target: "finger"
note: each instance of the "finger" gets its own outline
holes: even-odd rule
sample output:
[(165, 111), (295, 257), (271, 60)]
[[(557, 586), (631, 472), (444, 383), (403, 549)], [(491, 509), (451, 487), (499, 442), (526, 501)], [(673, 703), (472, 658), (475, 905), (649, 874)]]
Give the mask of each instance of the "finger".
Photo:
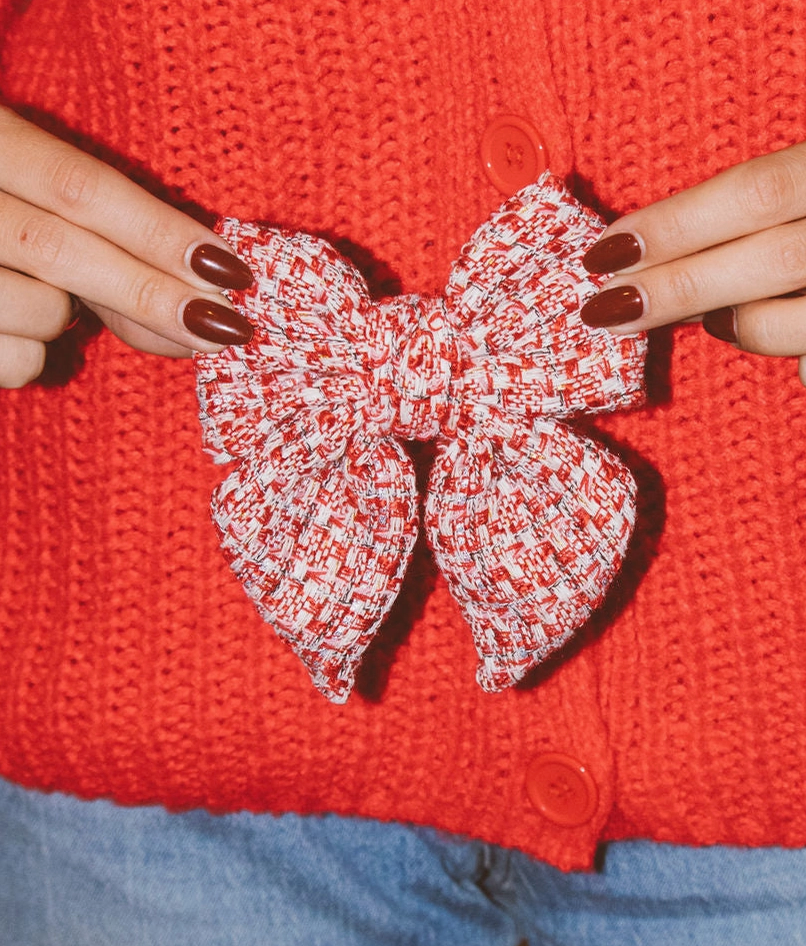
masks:
[(95, 304), (115, 311), (179, 346), (207, 351), (218, 351), (222, 345), (245, 343), (251, 336), (250, 324), (229, 305), (221, 294), (195, 290), (186, 283), (141, 261), (97, 235), (50, 213), (34, 208), (15, 197), (0, 192), (0, 264), (27, 274)]
[(621, 218), (605, 231), (600, 240), (585, 257), (584, 264), (591, 272), (605, 273), (626, 270), (633, 272), (696, 253), (703, 249), (806, 216), (806, 142), (734, 166), (708, 180)]
[(19, 388), (36, 379), (42, 372), (45, 362), (45, 346), (43, 342), (18, 336), (0, 334), (0, 388)]
[(74, 304), (69, 294), (17, 272), (0, 268), (0, 332), (6, 335), (13, 335), (43, 341), (53, 340), (63, 333), (74, 317)]
[(152, 354), (173, 358), (185, 358), (193, 355), (193, 350), (170, 341), (150, 331), (143, 326), (126, 318), (119, 313), (100, 306), (92, 306), (86, 303), (100, 318), (103, 322), (115, 335), (132, 348)]
[(114, 244), (133, 256), (197, 288), (208, 289), (211, 283), (220, 288), (242, 289), (251, 284), (252, 278), (247, 266), (234, 255), (226, 242), (201, 224), (146, 192), (113, 168), (50, 135), (6, 109), (0, 109), (0, 189), (27, 203), (48, 211)]
[(799, 221), (768, 229), (669, 263), (618, 276), (609, 282), (605, 289), (583, 307), (582, 318), (589, 325), (612, 328), (616, 332), (648, 330), (731, 304), (741, 304), (780, 296), (806, 284), (806, 220)]
[(765, 355), (783, 357), (800, 357), (806, 354), (806, 300), (801, 298), (767, 300), (738, 307), (728, 307), (705, 314), (703, 318), (703, 327), (710, 335), (745, 351)]

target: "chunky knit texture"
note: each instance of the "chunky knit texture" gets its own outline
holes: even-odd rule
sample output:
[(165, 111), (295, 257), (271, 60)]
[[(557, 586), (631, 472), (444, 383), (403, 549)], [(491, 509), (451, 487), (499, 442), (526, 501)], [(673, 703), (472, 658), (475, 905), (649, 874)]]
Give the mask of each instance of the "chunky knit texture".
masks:
[(195, 358), (205, 447), (221, 463), (240, 460), (213, 497), (213, 513), (229, 563), (262, 614), (301, 658), (318, 690), (342, 704), (354, 688), (356, 669), (398, 594), (419, 531), (416, 474), (400, 440), (434, 441), (437, 446), (423, 522), (431, 549), (472, 630), (479, 658), (477, 681), (492, 693), (519, 682), (590, 617), (622, 563), (635, 518), (634, 481), (623, 464), (596, 442), (577, 437), (562, 419), (642, 404), (645, 338), (621, 337), (583, 325), (579, 309), (596, 287), (581, 260), (604, 226), (572, 198), (559, 181), (546, 174), (507, 201), (467, 242), (442, 295), (405, 295), (374, 302), (360, 272), (322, 239), (227, 219), (217, 228), (257, 277), (250, 289), (230, 295), (256, 331), (248, 344)]
[[(474, 685), (474, 650), (457, 608), (424, 549), (417, 548), (399, 599), (366, 659), (351, 702), (334, 708), (314, 692), (292, 654), (267, 630), (221, 557), (207, 508), (218, 474), (201, 450), (192, 367), (130, 352), (107, 333), (69, 338), (86, 344), (69, 380), (53, 370), (49, 384), (1, 394), (0, 545), (0, 773), (29, 785), (180, 807), (341, 812), (422, 822), (527, 849), (564, 867), (589, 866), (599, 839), (636, 835), (692, 843), (805, 844), (806, 662), (803, 658), (806, 400), (791, 362), (744, 355), (691, 327), (657, 333), (650, 343), (648, 409), (595, 421), (602, 437), (637, 475), (637, 532), (619, 583), (578, 644), (526, 685), (490, 696)], [(806, 138), (806, 18), (801, 3), (746, 0), (677, 3), (465, 0), (314, 0), (310, 2), (33, 0), (4, 6), (1, 90), (27, 115), (119, 166), (158, 193), (208, 220), (223, 215), (264, 220), (324, 236), (359, 267), (374, 294), (439, 292), (464, 241), (502, 200), (478, 162), (478, 145), (489, 121), (504, 112), (520, 114), (541, 130), (551, 167), (585, 202), (618, 214), (685, 187), (737, 162)], [(559, 750), (582, 760), (598, 787), (598, 810), (583, 826), (557, 827), (531, 806), (523, 786), (530, 759)]]

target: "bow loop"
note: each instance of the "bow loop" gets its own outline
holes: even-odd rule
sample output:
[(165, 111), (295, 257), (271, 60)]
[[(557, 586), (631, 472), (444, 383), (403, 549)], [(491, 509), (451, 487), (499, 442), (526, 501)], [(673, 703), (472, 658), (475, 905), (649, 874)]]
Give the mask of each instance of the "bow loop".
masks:
[(367, 393), (363, 372), (363, 346), (366, 337), (367, 313), (373, 307), (366, 284), (357, 269), (320, 238), (225, 218), (217, 226), (217, 231), (234, 245), (251, 268), (262, 275), (248, 290), (233, 294), (233, 300), (256, 329), (250, 344), (238, 349), (227, 348), (218, 356), (196, 358), (204, 446), (221, 463), (259, 451), (269, 429), (291, 417), (339, 404), (356, 406), (366, 401)]
[(605, 227), (601, 220), (569, 196), (561, 184), (546, 174), (539, 183), (516, 194), (478, 230), (466, 246), (452, 269), (445, 295), (456, 326), (461, 328), (468, 364), (464, 384), (468, 399), (529, 420), (545, 415), (564, 417), (638, 407), (644, 400), (643, 368), (646, 342), (642, 336), (616, 336), (604, 329), (592, 329), (584, 325), (577, 314), (583, 302), (598, 289), (605, 277), (588, 275), (581, 264), (583, 254)]
[(318, 689), (338, 703), (350, 693), (357, 664), (396, 597), (418, 533), (418, 501), (414, 470), (399, 440), (437, 440), (437, 449), (425, 503), (425, 531), (438, 564), (470, 626), (479, 656), (478, 680), (486, 690), (512, 685), (566, 640), (599, 604), (623, 559), (634, 520), (634, 482), (623, 464), (599, 445), (572, 432), (564, 421), (579, 414), (634, 407), (642, 403), (645, 339), (589, 329), (579, 319), (579, 307), (601, 282), (582, 268), (581, 256), (603, 229), (602, 222), (570, 197), (560, 182), (547, 175), (509, 200), (469, 241), (453, 268), (444, 297), (409, 295), (375, 302), (357, 269), (317, 237), (224, 220), (218, 229), (258, 276), (253, 288), (230, 296), (256, 327), (249, 344), (195, 357), (204, 446), (219, 460), (239, 463), (213, 497), (213, 513), (226, 555), (260, 613), (298, 653)]

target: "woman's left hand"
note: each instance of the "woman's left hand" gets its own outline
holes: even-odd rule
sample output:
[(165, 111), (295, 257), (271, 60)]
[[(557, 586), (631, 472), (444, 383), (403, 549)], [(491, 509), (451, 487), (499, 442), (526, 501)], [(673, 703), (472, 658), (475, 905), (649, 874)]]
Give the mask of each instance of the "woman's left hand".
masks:
[(806, 143), (739, 164), (696, 186), (623, 217), (610, 226), (586, 256), (583, 264), (593, 273), (619, 273), (582, 308), (582, 319), (590, 325), (607, 327), (619, 335), (700, 317), (707, 332), (750, 353), (799, 357), (799, 378), (806, 385), (806, 298), (799, 295), (806, 285)]

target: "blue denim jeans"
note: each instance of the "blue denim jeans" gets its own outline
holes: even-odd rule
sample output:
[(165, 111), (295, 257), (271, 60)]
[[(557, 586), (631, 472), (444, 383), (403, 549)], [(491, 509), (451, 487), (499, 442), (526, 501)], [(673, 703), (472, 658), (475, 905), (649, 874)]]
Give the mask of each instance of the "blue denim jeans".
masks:
[(333, 817), (170, 814), (159, 808), (127, 808), (29, 792), (0, 781), (0, 946), (284, 946), (541, 946), (623, 946), (629, 944), (762, 946), (766, 944), (806, 944), (806, 853), (780, 850), (691, 849), (641, 842), (611, 844), (597, 873), (567, 875), (521, 854), (423, 829)]

